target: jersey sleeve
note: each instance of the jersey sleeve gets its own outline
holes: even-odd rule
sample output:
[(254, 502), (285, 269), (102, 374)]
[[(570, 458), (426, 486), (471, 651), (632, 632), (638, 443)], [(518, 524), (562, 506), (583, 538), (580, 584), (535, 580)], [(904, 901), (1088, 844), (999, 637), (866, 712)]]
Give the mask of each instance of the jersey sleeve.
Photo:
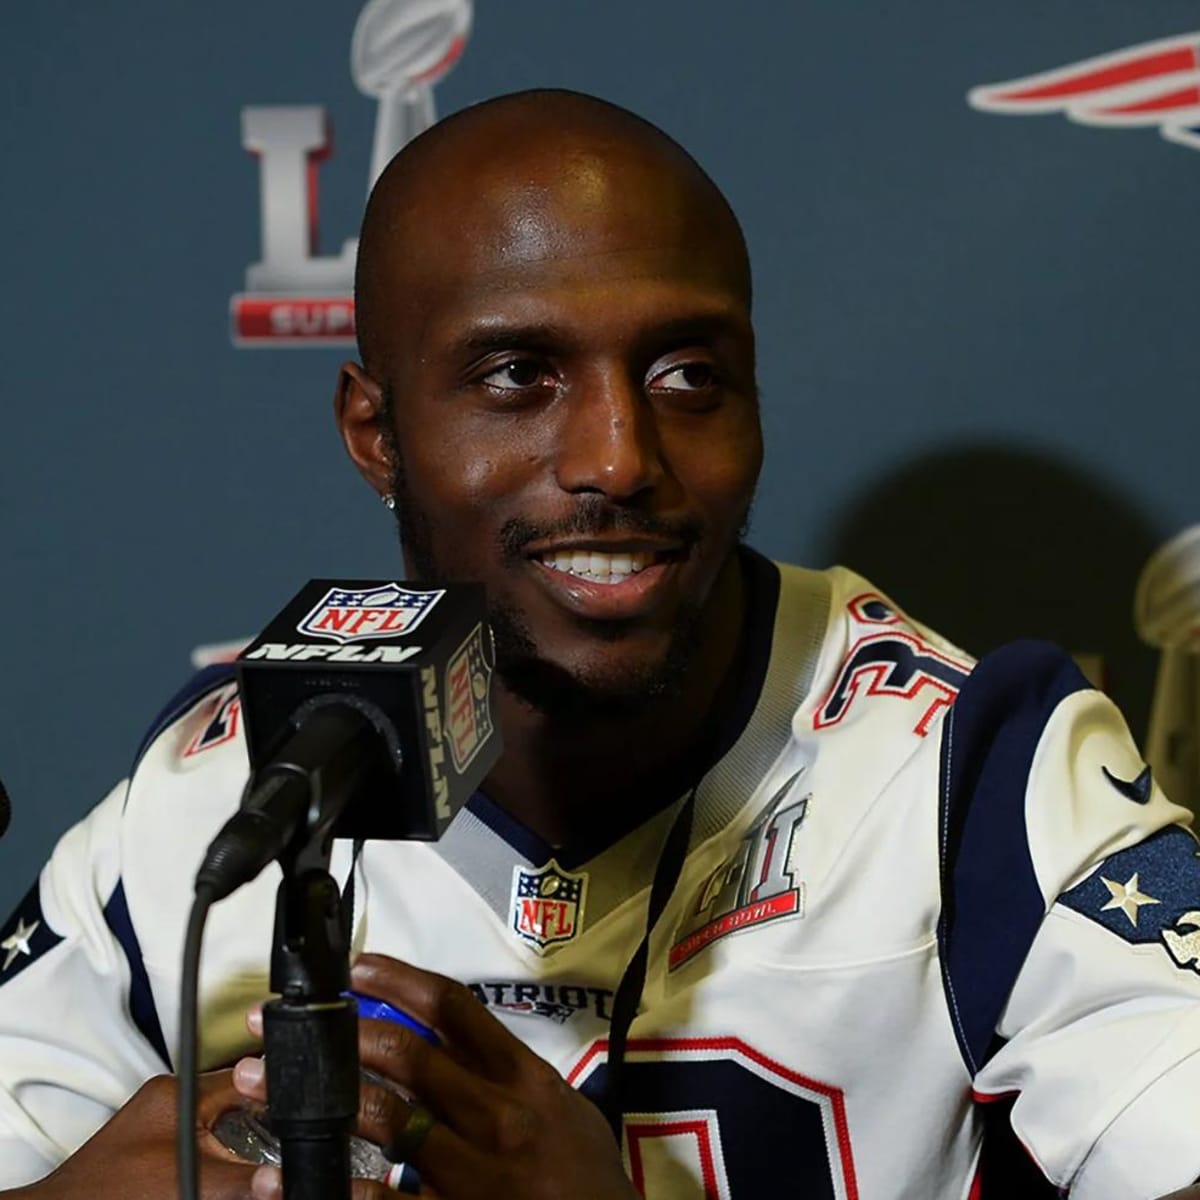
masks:
[(120, 784), (82, 821), (63, 836), (33, 887), (0, 931), (0, 1190), (40, 1179), (96, 1130), (147, 1077), (170, 1069), (152, 1009), (139, 1011), (139, 954), (119, 878), (119, 830), (126, 787)]
[(1013, 1096), (1012, 1129), (1048, 1179), (1076, 1200), (1151, 1200), (1200, 1178), (1200, 847), (1187, 825), (1189, 813), (1167, 801), (1151, 779), (1115, 706), (1078, 676), (1066, 658), (1041, 647), (999, 673), (984, 659), (983, 691), (999, 681), (1002, 701), (963, 690), (968, 705), (948, 724), (943, 748), (944, 919), (940, 932), (952, 1016), (980, 1103)]

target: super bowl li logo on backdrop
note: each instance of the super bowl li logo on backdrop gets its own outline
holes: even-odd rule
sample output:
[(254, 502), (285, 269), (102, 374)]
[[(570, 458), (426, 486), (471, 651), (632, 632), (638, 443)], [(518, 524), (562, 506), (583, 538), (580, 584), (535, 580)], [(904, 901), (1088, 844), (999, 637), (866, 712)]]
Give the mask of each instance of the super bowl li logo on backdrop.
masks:
[[(231, 298), (231, 328), (235, 346), (287, 346), (352, 344), (354, 336), (353, 278), (357, 239), (347, 239), (337, 255), (319, 253), (318, 206), (318, 164), (329, 155), (331, 128), (323, 106), (249, 106), (242, 111), (242, 146), (260, 160), (261, 258), (246, 267), (245, 290)], [(461, 57), (472, 23), (472, 0), (369, 0), (357, 19), (352, 38), (350, 71), (359, 90), (378, 100), (368, 190), (393, 155), (435, 121), (433, 87)]]
[(1026, 115), (1061, 113), (1077, 123), (1095, 126), (1126, 128), (1157, 126), (1164, 138), (1200, 150), (1200, 31), (1147, 43), (1076, 62), (1030, 76), (973, 88), (968, 95), (969, 104), (980, 110), (1000, 114)]

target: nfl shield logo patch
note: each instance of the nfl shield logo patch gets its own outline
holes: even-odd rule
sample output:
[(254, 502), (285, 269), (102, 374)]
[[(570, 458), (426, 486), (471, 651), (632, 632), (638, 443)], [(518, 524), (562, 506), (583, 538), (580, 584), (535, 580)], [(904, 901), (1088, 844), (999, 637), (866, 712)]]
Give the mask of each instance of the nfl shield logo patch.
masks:
[(512, 896), (512, 927), (518, 936), (531, 945), (540, 953), (545, 953), (550, 946), (571, 941), (576, 937), (582, 926), (588, 877), (586, 873), (571, 874), (560, 869), (552, 858), (542, 869), (530, 870), (519, 867), (514, 868)]
[(296, 628), (300, 634), (330, 639), (341, 644), (383, 638), (391, 638), (411, 633), (444, 594), (444, 590), (416, 591), (392, 583), (367, 590), (331, 588)]
[(445, 733), (448, 738), (455, 770), (462, 775), (493, 731), (489, 702), (491, 671), (485, 656), (483, 628), (478, 624), (464, 643), (456, 652), (447, 666), (445, 683), (446, 709)]

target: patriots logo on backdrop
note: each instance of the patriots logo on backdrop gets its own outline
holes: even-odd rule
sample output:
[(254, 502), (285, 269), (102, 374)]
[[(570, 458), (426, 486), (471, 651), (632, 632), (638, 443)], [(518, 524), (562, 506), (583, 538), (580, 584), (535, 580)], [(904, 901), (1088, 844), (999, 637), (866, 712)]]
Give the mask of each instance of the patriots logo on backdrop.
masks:
[(250, 636), (237, 639), (198, 645), (191, 650), (189, 660), (194, 670), (199, 671), (209, 666), (234, 662), (253, 640)]
[(1171, 826), (1157, 832), (1143, 842), (1110, 856), (1086, 879), (1059, 898), (1059, 902), (1100, 925), (1129, 943), (1161, 946), (1177, 967), (1200, 973), (1200, 842), (1184, 827)]
[(1075, 122), (1086, 125), (1123, 128), (1157, 126), (1165, 139), (1200, 150), (1200, 31), (1130, 47), (1026, 77), (977, 87), (968, 92), (968, 102), (978, 110), (994, 113), (1024, 115), (1062, 113)]
[(588, 877), (586, 873), (576, 874), (562, 871), (553, 859), (540, 869), (528, 870), (519, 866), (514, 868), (511, 907), (512, 930), (540, 953), (545, 953), (550, 946), (574, 940), (582, 926)]
[(331, 588), (298, 625), (297, 630), (303, 635), (327, 638), (343, 644), (406, 635), (415, 629), (444, 594), (444, 590), (417, 591), (393, 583), (364, 590)]

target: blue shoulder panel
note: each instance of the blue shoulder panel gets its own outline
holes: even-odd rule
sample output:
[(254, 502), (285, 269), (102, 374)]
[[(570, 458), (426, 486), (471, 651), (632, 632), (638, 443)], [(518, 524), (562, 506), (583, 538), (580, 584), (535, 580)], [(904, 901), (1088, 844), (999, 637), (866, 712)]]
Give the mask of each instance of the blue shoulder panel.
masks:
[(944, 986), (961, 1051), (973, 1075), (986, 1059), (998, 1020), (1046, 910), (1028, 847), (1024, 808), (1028, 773), (1044, 728), (1054, 709), (1067, 695), (1091, 687), (1068, 655), (1057, 647), (1035, 640), (1009, 643), (982, 659), (962, 688), (942, 727), (940, 793), (941, 912), (938, 935)]
[(117, 886), (104, 910), (105, 921), (124, 951), (130, 970), (130, 993), (129, 1000), (130, 1014), (136, 1026), (158, 1054), (169, 1072), (173, 1067), (166, 1046), (138, 939), (131, 919), (122, 881)]
[(236, 679), (236, 668), (234, 663), (220, 663), (204, 668), (191, 677), (167, 703), (154, 719), (139, 746), (134, 759), (134, 768), (157, 736), (207, 693)]
[(1160, 830), (1142, 842), (1110, 856), (1091, 875), (1059, 898), (1060, 903), (1087, 917), (1130, 944), (1158, 944), (1177, 968), (1200, 973), (1200, 844), (1187, 828), (1170, 826)]

